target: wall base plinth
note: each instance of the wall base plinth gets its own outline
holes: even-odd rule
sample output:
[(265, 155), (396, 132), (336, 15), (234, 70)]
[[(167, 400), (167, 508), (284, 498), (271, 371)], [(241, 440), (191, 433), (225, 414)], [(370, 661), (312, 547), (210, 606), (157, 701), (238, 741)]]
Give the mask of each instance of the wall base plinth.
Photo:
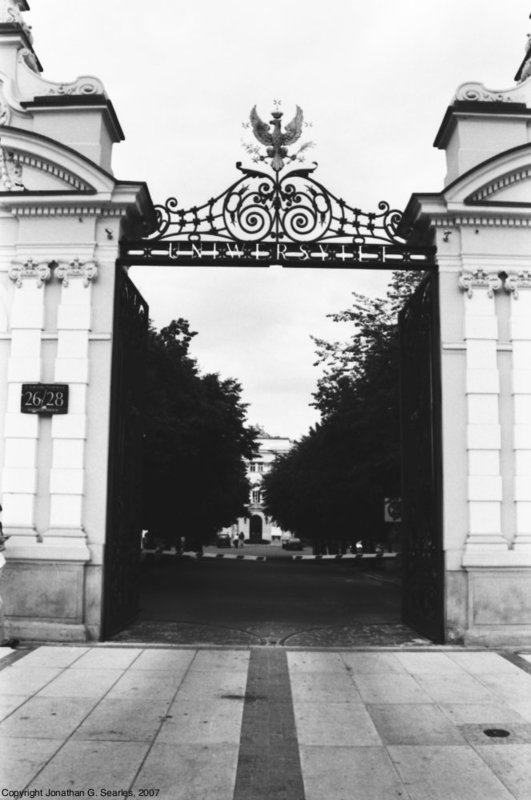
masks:
[(7, 558), (8, 554), (14, 557), (24, 557), (24, 553), (28, 553), (32, 552), (32, 548), (38, 547), (39, 537), (35, 528), (29, 527), (13, 527), (3, 526), (3, 533), (9, 540), (10, 552), (5, 554)]
[(39, 621), (34, 618), (16, 619), (5, 619), (4, 634), (5, 639), (18, 639), (22, 641), (47, 642), (86, 642), (92, 639), (90, 633), (84, 625), (74, 624), (67, 624), (63, 622)]
[[(531, 566), (516, 564), (492, 567), (468, 568), (468, 606), (467, 623), (464, 639), (465, 644), (472, 644), (493, 647), (531, 645)], [(514, 556), (514, 551), (509, 551), (510, 557)]]
[(44, 538), (14, 537), (9, 540), (9, 549), (6, 553), (7, 560), (11, 562), (19, 561), (45, 561), (87, 563), (91, 557), (85, 534), (66, 536), (55, 536), (47, 534)]
[(464, 646), (479, 646), (492, 648), (517, 647), (531, 647), (531, 630), (529, 626), (511, 626), (510, 630), (505, 626), (488, 626), (488, 628), (469, 629), (464, 636)]
[(91, 637), (85, 623), (85, 564), (81, 561), (26, 559), (22, 560), (10, 558), (4, 567), (2, 579), (2, 595), (4, 599), (5, 629), (5, 636), (27, 640), (46, 641), (86, 641)]
[[(447, 644), (461, 644), (488, 647), (508, 647), (531, 646), (531, 564), (516, 563), (492, 566), (471, 567), (464, 569), (447, 571), (445, 577), (445, 640)], [(507, 557), (515, 558), (514, 551), (510, 550)]]
[(488, 549), (474, 548), (467, 548), (464, 554), (462, 564), (464, 568), (468, 570), (500, 567), (498, 568), (531, 567), (531, 548), (508, 549), (507, 544), (503, 549), (499, 548)]

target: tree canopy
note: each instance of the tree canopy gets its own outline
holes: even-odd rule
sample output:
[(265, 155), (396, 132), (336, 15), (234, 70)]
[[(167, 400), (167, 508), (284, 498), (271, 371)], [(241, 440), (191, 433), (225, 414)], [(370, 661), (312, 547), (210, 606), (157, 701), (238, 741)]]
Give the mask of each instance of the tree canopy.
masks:
[(218, 529), (233, 522), (238, 516), (244, 514), (249, 495), (249, 485), (246, 475), (245, 459), (252, 458), (256, 451), (255, 430), (246, 424), (246, 406), (241, 400), (241, 385), (233, 378), (222, 379), (218, 374), (200, 374), (196, 360), (190, 356), (190, 342), (196, 334), (181, 317), (159, 331), (149, 326), (145, 411), (143, 527), (154, 532), (167, 543), (173, 543), (183, 536), (199, 545), (207, 542)]
[(419, 281), (420, 273), (396, 272), (392, 276), (385, 298), (372, 298), (355, 292), (350, 309), (329, 315), (334, 321), (349, 323), (352, 332), (345, 342), (330, 342), (315, 338), (317, 361), (324, 369), (314, 396), (314, 404), (320, 411), (321, 421), (286, 454), (277, 460), (274, 469), (263, 479), (268, 512), (285, 528), (319, 543), (327, 541), (379, 540), (383, 533), (383, 499), (400, 494), (399, 352), (398, 329), (398, 312)]

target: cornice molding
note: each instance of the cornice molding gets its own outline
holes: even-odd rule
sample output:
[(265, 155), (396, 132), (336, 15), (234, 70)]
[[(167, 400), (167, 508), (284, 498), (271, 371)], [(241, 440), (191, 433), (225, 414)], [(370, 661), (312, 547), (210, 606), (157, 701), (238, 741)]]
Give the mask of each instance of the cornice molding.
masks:
[(15, 205), (11, 203), (8, 205), (13, 216), (18, 217), (73, 217), (89, 216), (112, 217), (122, 217), (127, 213), (129, 206), (124, 204), (119, 206), (83, 205), (76, 203), (74, 198), (71, 205), (26, 205)]
[(449, 216), (433, 216), (431, 220), (432, 224), (437, 228), (446, 227), (462, 227), (466, 226), (481, 227), (508, 227), (531, 228), (531, 213), (528, 217), (516, 216), (509, 217), (504, 215), (475, 215), (471, 214), (467, 215), (449, 212)]

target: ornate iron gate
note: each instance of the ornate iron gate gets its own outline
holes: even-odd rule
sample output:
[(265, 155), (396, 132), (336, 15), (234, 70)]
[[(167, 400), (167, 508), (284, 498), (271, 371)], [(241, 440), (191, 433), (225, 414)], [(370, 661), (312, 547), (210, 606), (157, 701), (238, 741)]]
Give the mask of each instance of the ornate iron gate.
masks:
[(141, 541), (142, 461), (142, 408), (144, 389), (144, 370), (148, 325), (148, 306), (124, 270), (118, 266), (115, 293), (111, 412), (107, 512), (107, 532), (104, 561), (103, 638), (108, 638), (131, 621), (137, 611), (138, 595), (138, 584)]
[[(436, 641), (443, 639), (443, 566), (442, 557), (440, 435), (437, 278), (434, 245), (414, 243), (403, 223), (402, 213), (381, 200), (376, 211), (365, 212), (332, 193), (313, 176), (318, 165), (284, 168), (304, 161), (305, 143), (295, 152), (288, 151), (303, 133), (303, 112), (298, 106), (293, 120), (282, 130), (282, 111), (273, 111), (270, 126), (260, 119), (255, 108), (251, 111), (249, 127), (261, 146), (244, 145), (254, 164), (248, 168), (237, 162), (238, 178), (224, 191), (200, 205), (182, 209), (174, 196), (155, 207), (155, 222), (140, 239), (121, 239), (119, 264), (125, 266), (255, 266), (315, 267), (329, 269), (400, 269), (430, 271), (401, 316), (403, 376), (404, 532), (404, 621)], [(128, 330), (138, 331), (141, 301), (132, 302), (129, 287), (119, 313), (130, 310), (123, 319), (115, 356), (116, 382), (114, 421), (114, 454), (111, 458), (111, 491), (107, 564), (107, 607), (111, 609), (106, 631), (125, 623), (134, 609), (132, 577), (140, 540), (137, 512), (138, 495), (132, 496), (139, 466), (134, 460), (134, 419), (119, 416), (128, 395), (134, 409), (139, 385), (130, 382), (139, 364), (128, 361)]]
[(403, 484), (402, 546), (403, 568), (403, 621), (420, 633), (437, 642), (444, 641), (444, 561), (442, 543), (442, 486), (440, 404), (440, 375), (438, 297), (438, 273), (428, 273), (400, 315), (402, 424)]
[[(403, 214), (384, 201), (379, 202), (377, 211), (365, 212), (332, 193), (313, 176), (318, 163), (284, 170), (289, 164), (305, 162), (304, 151), (311, 143), (303, 144), (295, 153), (289, 153), (289, 147), (300, 138), (303, 128), (303, 113), (299, 106), (293, 120), (281, 131), (283, 113), (277, 109), (272, 112), (271, 128), (259, 118), (255, 107), (251, 112), (249, 125), (262, 148), (256, 145), (244, 146), (254, 163), (251, 168), (235, 163), (240, 175), (225, 191), (197, 206), (181, 209), (175, 196), (155, 206), (155, 226), (140, 239), (121, 239), (120, 263), (124, 265), (252, 266), (320, 267), (343, 269), (430, 269), (433, 265), (434, 247), (408, 243), (399, 232)], [(257, 166), (268, 165), (268, 172)]]

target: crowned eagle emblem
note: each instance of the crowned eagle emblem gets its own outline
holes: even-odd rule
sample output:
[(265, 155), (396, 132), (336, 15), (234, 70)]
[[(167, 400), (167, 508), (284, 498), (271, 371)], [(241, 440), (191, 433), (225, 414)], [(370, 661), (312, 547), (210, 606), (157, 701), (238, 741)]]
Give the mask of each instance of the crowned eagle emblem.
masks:
[(267, 150), (267, 156), (270, 160), (271, 166), (275, 172), (279, 172), (284, 166), (284, 160), (288, 155), (287, 148), (298, 140), (302, 134), (303, 122), (303, 111), (297, 104), (295, 115), (291, 122), (286, 125), (283, 132), (281, 123), (283, 112), (277, 110), (272, 112), (272, 119), (269, 125), (259, 117), (255, 104), (250, 114), (250, 121), (254, 136)]

